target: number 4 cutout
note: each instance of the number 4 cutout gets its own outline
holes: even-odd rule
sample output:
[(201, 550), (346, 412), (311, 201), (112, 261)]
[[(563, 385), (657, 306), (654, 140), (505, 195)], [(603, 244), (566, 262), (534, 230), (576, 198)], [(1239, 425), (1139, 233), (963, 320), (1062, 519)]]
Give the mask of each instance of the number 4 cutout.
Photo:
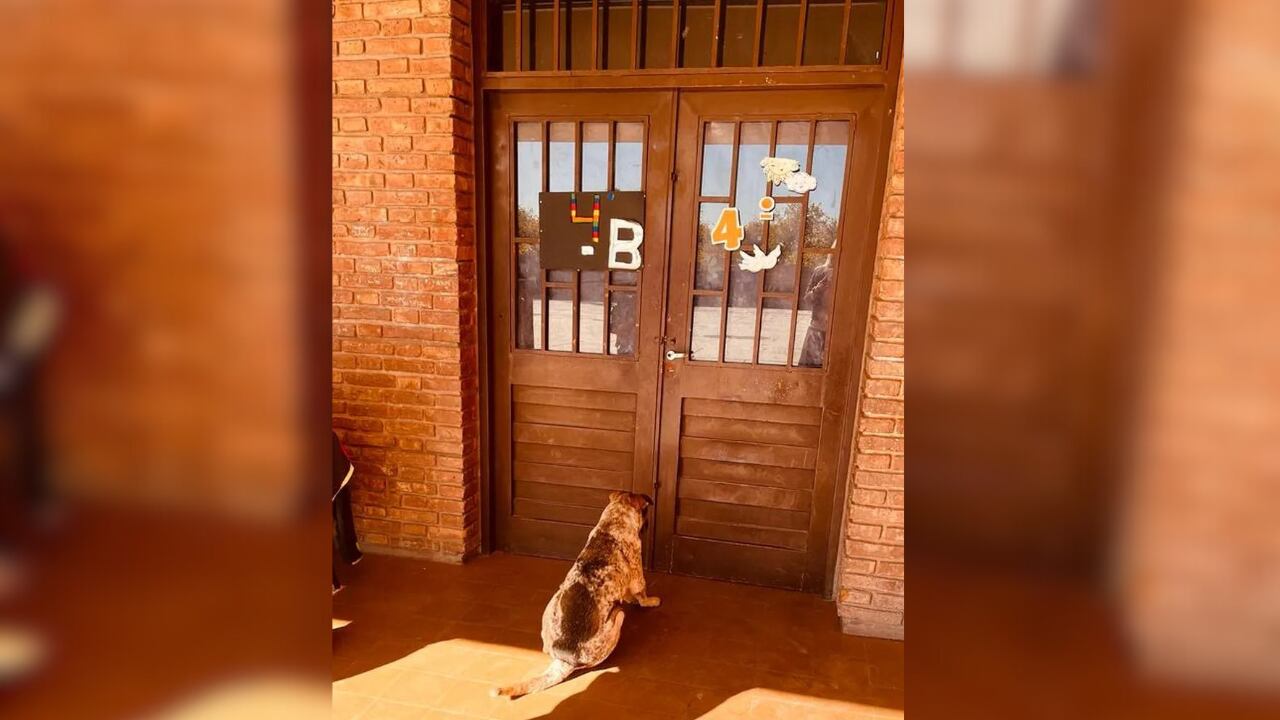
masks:
[(711, 234), (712, 243), (723, 245), (726, 251), (737, 251), (740, 247), (745, 233), (740, 221), (739, 210), (735, 207), (726, 207), (721, 212)]

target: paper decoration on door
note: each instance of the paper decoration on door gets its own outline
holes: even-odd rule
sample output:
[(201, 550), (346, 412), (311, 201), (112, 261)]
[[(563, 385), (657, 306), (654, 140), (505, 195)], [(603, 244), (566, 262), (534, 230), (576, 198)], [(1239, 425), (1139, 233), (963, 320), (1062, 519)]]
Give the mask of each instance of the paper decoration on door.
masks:
[(812, 190), (817, 186), (816, 178), (809, 174), (801, 171), (799, 162), (793, 159), (776, 157), (765, 157), (760, 163), (767, 181), (775, 185), (784, 184), (792, 193), (803, 194)]
[(771, 196), (762, 196), (758, 202), (758, 207), (760, 211), (759, 216), (759, 220), (766, 222), (771, 222), (773, 218), (773, 212), (777, 203)]
[(748, 254), (745, 250), (740, 252), (740, 261), (739, 266), (742, 270), (753, 273), (771, 269), (775, 267), (781, 254), (782, 246), (777, 244), (768, 254), (761, 251), (759, 245), (753, 245), (754, 250), (752, 254)]
[(735, 207), (725, 207), (721, 212), (711, 232), (711, 238), (712, 244), (724, 245), (725, 250), (732, 252), (740, 248), (745, 232), (741, 224), (739, 210)]
[(797, 194), (803, 194), (812, 190), (816, 187), (817, 182), (815, 177), (805, 172), (797, 172), (790, 175), (785, 179), (784, 183), (788, 190)]
[(644, 238), (643, 226), (645, 197), (643, 192), (603, 192), (599, 193), (541, 192), (539, 196), (539, 235), (541, 268), (551, 270), (637, 270), (644, 264), (641, 248)]

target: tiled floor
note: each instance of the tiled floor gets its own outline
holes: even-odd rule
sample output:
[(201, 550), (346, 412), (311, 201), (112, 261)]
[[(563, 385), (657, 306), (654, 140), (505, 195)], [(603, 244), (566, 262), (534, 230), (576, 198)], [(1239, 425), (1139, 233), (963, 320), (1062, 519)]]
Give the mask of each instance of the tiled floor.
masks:
[(628, 608), (620, 645), (604, 664), (551, 689), (514, 701), (489, 696), (490, 688), (530, 676), (546, 666), (539, 635), (541, 611), (569, 567), (567, 562), (495, 554), (458, 567), (383, 556), (365, 556), (334, 601), (334, 617), (352, 622), (334, 633), (334, 719), (463, 718), (623, 718), (673, 720), (683, 718), (821, 719), (900, 718), (903, 714), (904, 644), (842, 635), (831, 603), (802, 594), (654, 573), (649, 575), (649, 593), (663, 598), (657, 609)]

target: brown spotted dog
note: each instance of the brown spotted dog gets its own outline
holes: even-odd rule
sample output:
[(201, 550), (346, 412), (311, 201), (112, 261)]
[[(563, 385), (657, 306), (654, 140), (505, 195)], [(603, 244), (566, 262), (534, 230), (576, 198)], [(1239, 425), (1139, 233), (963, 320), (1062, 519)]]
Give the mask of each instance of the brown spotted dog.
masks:
[(540, 675), (515, 685), (493, 689), (493, 695), (515, 698), (545, 689), (563, 681), (576, 670), (594, 667), (605, 660), (617, 645), (624, 616), (620, 604), (631, 603), (646, 607), (658, 607), (661, 599), (647, 596), (641, 556), (640, 532), (644, 524), (645, 510), (652, 502), (643, 495), (615, 491), (579, 556), (544, 611), (541, 630), (545, 653), (551, 657), (551, 663)]

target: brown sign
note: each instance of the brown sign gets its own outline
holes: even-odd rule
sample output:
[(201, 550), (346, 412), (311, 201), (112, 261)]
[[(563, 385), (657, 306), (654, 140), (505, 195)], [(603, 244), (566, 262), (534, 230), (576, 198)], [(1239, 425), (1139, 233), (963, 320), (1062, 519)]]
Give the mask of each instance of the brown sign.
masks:
[(645, 197), (643, 192), (540, 192), (539, 197), (540, 256), (542, 269), (564, 270), (636, 269), (641, 264), (643, 255), (642, 230)]

